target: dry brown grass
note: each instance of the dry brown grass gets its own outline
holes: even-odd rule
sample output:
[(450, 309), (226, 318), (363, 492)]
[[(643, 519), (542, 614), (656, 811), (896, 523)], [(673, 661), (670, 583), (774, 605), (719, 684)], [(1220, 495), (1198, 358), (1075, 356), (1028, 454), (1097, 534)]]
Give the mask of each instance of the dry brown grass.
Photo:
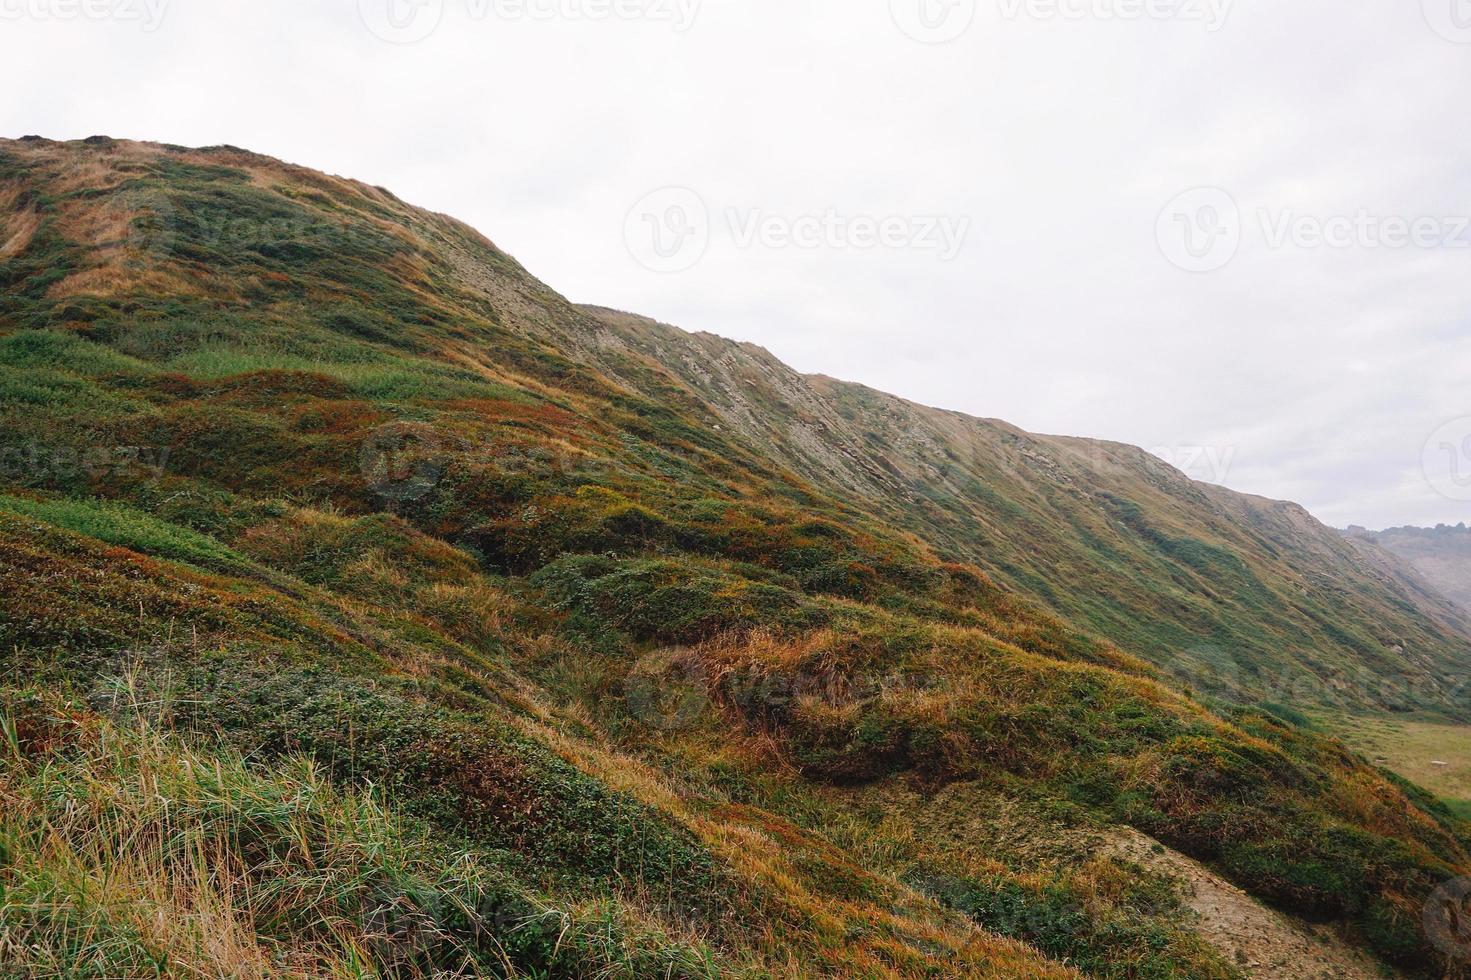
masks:
[[(691, 805), (675, 777), (635, 757), (576, 738), (562, 728), (564, 712), (548, 712), (543, 721), (519, 720), (519, 728), (551, 746), (562, 758), (607, 785), (678, 818), (742, 881), (743, 907), (761, 907), (766, 938), (759, 940), (761, 969), (776, 977), (857, 976), (882, 980), (917, 977), (1063, 978), (1077, 976), (1065, 967), (1045, 961), (1025, 945), (990, 934), (882, 872), (879, 863), (859, 865), (823, 837), (803, 829), (774, 814), (752, 807), (723, 807), (711, 812), (703, 805)], [(749, 935), (752, 923), (735, 923), (731, 928)], [(707, 941), (714, 937), (691, 935), (689, 941)], [(669, 652), (671, 656), (690, 655), (689, 649)], [(798, 936), (802, 945), (797, 953), (792, 944)], [(844, 883), (860, 892), (847, 894)], [(757, 643), (776, 643), (768, 636)]]
[(121, 247), (127, 240), (134, 220), (139, 216), (139, 210), (115, 194), (84, 201), (67, 201), (58, 209), (57, 228), (69, 241), (94, 249), (112, 249)]
[(8, 259), (21, 253), (29, 243), (41, 224), (41, 215), (34, 208), (23, 207), (20, 202), (21, 190), (20, 184), (0, 185), (0, 260)]
[(58, 282), (47, 291), (47, 297), (54, 300), (83, 296), (112, 297), (151, 293), (155, 291), (172, 291), (179, 295), (224, 297), (199, 278), (187, 277), (162, 268), (142, 266), (130, 266), (123, 257), (123, 250), (117, 250), (118, 261), (79, 271)]
[[(363, 975), (354, 964), (370, 961), (363, 951), (369, 938), (336, 915), (325, 914), (315, 937), (286, 945), (266, 939), (268, 921), (279, 921), (283, 901), (310, 900), (310, 888), (298, 892), (273, 887), (226, 845), (217, 821), (220, 806), (277, 806), (265, 785), (253, 783), (238, 766), (180, 750), (155, 735), (119, 738), (105, 728), (90, 728), (83, 736), (84, 753), (73, 762), (35, 766), (14, 753), (0, 774), (0, 807), (5, 838), (24, 852), (11, 851), (0, 878), (7, 886), (0, 914), (0, 962), (21, 969), (24, 976), (69, 976), (101, 969), (85, 975), (265, 978), (334, 978)], [(308, 834), (335, 825), (345, 857), (357, 845), (347, 824), (312, 825), (305, 805), (299, 815), (303, 864), (308, 863)], [(303, 771), (300, 792), (326, 801), (332, 794), (314, 775)], [(324, 887), (334, 871), (303, 866), (295, 870), (320, 877), (315, 886)]]
[(0, 227), (0, 259), (8, 259), (20, 254), (30, 242), (41, 223), (40, 215), (33, 211), (25, 211), (6, 216)]

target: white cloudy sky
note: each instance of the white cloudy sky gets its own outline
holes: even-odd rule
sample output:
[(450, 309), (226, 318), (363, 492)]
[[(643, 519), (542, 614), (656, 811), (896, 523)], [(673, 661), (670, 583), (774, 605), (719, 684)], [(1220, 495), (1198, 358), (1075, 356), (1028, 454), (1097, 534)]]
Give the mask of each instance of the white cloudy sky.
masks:
[[(1379, 525), (1471, 520), (1471, 513), (1471, 233), (1471, 137), (1471, 0), (580, 0), (149, 0), (0, 0), (0, 134), (75, 138), (97, 133), (197, 145), (227, 142), (390, 187), (405, 199), (467, 219), (566, 295), (761, 344), (800, 369), (857, 380), (931, 404), (1007, 419), (1032, 430), (1105, 437), (1144, 445), (1238, 489), (1301, 501), (1329, 523)], [(667, 261), (650, 252), (651, 221), (700, 231)], [(966, 233), (954, 255), (928, 246), (933, 218)], [(814, 214), (856, 223), (812, 246), (804, 235)], [(890, 241), (868, 244), (862, 222), (888, 221)], [(753, 218), (768, 231), (747, 241)]]

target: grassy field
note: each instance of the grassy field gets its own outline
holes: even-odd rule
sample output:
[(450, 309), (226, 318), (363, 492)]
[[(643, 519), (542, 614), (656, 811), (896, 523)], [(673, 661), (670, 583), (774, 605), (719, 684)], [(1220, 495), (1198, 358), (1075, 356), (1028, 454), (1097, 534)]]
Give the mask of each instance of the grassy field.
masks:
[(1471, 726), (1451, 725), (1433, 722), (1359, 716), (1342, 719), (1334, 723), (1348, 741), (1372, 760), (1437, 795), (1462, 816), (1471, 816)]

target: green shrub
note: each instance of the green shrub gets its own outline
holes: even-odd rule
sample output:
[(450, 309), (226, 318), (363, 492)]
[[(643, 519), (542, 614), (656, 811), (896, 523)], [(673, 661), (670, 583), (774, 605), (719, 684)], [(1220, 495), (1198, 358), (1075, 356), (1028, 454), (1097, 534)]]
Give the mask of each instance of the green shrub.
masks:
[(815, 624), (822, 616), (797, 593), (769, 582), (745, 579), (715, 567), (689, 561), (654, 559), (617, 559), (594, 556), (571, 556), (552, 563), (530, 578), (533, 585), (543, 590), (558, 610), (571, 614), (576, 627), (600, 633), (609, 623), (638, 639), (687, 644), (731, 631), (764, 626), (792, 627)]

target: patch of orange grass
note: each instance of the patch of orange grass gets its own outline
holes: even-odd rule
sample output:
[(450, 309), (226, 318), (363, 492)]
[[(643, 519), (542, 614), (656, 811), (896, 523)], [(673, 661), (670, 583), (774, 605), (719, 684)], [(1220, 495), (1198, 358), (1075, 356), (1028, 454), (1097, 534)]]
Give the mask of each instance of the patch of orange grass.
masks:
[[(1432, 838), (1441, 830), (1429, 814), (1411, 804), (1402, 792), (1378, 775), (1367, 770), (1357, 770), (1335, 784), (1333, 792), (1338, 808), (1356, 822), (1382, 836), (1401, 839), (1423, 859), (1434, 860), (1435, 856), (1419, 841)], [(1406, 825), (1413, 826), (1419, 833), (1406, 833)]]
[[(140, 216), (139, 202), (129, 202), (123, 194), (70, 199), (56, 210), (56, 230), (68, 240), (87, 249), (96, 265), (76, 272), (52, 286), (47, 295), (54, 300), (82, 295), (115, 296), (146, 292), (164, 294), (237, 298), (232, 288), (215, 281), (205, 270), (190, 269), (174, 264), (130, 241), (134, 221)], [(115, 185), (122, 176), (105, 167), (103, 160), (90, 158), (83, 166), (63, 170), (46, 185), (49, 192), (58, 194), (81, 189), (103, 189)]]
[[(41, 216), (33, 210), (10, 212), (0, 217), (0, 260), (8, 259), (20, 254), (30, 242), (41, 223)], [(0, 210), (8, 210), (2, 196), (0, 196)]]
[[(778, 915), (798, 928), (816, 948), (810, 956), (847, 975), (881, 978), (916, 977), (1074, 977), (1068, 968), (1045, 961), (1035, 950), (986, 932), (892, 879), (854, 867), (827, 841), (765, 811), (746, 806), (724, 807), (708, 820), (697, 821), (708, 844), (734, 866), (774, 888)], [(867, 887), (863, 896), (840, 897), (820, 888), (821, 882), (844, 879)]]
[(66, 165), (52, 175), (48, 183), (48, 191), (57, 195), (66, 195), (85, 190), (93, 190), (113, 186), (121, 179), (110, 158), (103, 156), (73, 152), (64, 157)]
[[(723, 634), (697, 648), (700, 658), (725, 670), (736, 670), (753, 667), (777, 671), (794, 670), (802, 666), (812, 667), (814, 656), (830, 652), (842, 638), (833, 630), (819, 630), (797, 637), (784, 636), (769, 630), (758, 629), (745, 633)], [(838, 665), (828, 656), (822, 666), (830, 668)]]
[(124, 205), (117, 194), (104, 198), (94, 198), (83, 201), (68, 201), (58, 209), (57, 228), (64, 236), (76, 244), (96, 249), (115, 248), (126, 242), (137, 213)]
[(107, 297), (138, 294), (209, 296), (215, 294), (215, 290), (201, 288), (204, 284), (197, 278), (186, 277), (171, 269), (142, 267), (122, 262), (115, 262), (79, 271), (54, 284), (46, 293), (49, 299), (63, 299), (78, 296), (92, 296)]

